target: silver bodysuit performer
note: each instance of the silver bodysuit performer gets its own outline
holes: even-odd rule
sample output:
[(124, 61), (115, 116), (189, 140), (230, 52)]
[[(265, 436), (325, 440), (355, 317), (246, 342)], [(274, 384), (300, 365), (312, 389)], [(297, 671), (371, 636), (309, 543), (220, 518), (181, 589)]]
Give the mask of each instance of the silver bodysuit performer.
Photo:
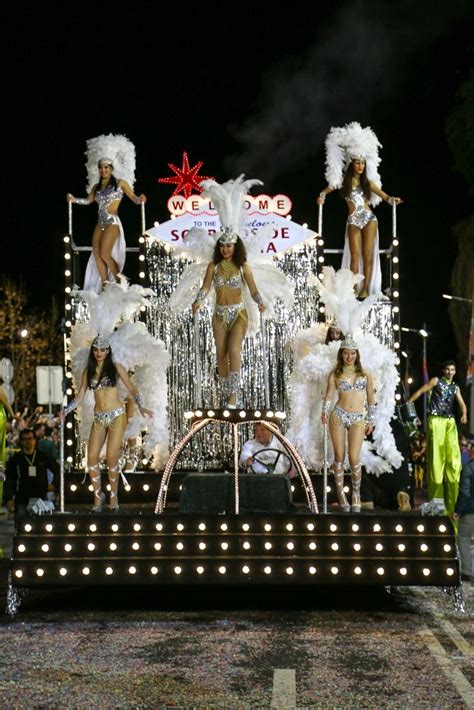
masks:
[[(343, 256), (341, 266), (341, 268), (351, 269), (351, 255), (348, 232), (349, 226), (354, 226), (362, 230), (368, 224), (374, 220), (377, 225), (377, 219), (375, 215), (366, 205), (367, 199), (361, 187), (359, 186), (351, 190), (349, 196), (345, 198), (347, 202), (355, 204), (355, 209), (348, 217), (346, 225)], [(379, 248), (379, 242), (378, 225), (376, 235), (374, 242), (372, 256), (373, 262), (371, 279), (368, 285), (368, 294), (380, 293), (382, 288), (382, 279)], [(364, 274), (363, 258), (361, 253), (358, 272)]]
[(105, 190), (97, 190), (95, 194), (95, 200), (98, 205), (98, 224), (101, 229), (104, 230), (106, 226), (111, 224), (121, 226), (119, 217), (108, 212), (108, 208), (113, 201), (122, 199), (124, 194), (121, 187), (117, 187), (117, 189), (106, 188)]
[(353, 225), (362, 230), (370, 221), (378, 221), (375, 215), (371, 210), (366, 207), (366, 203), (367, 199), (361, 186), (352, 189), (348, 197), (345, 198), (347, 202), (352, 202), (356, 209), (348, 216), (347, 225)]
[[(108, 212), (108, 208), (114, 201), (121, 200), (124, 194), (121, 187), (114, 188), (108, 187), (104, 190), (96, 190), (94, 198), (98, 206), (98, 225), (102, 231), (109, 225), (115, 225), (119, 227), (119, 232), (112, 249), (111, 255), (117, 264), (119, 273), (123, 271), (126, 255), (126, 246), (123, 228), (120, 220), (118, 216)], [(99, 294), (102, 287), (102, 283), (94, 255), (92, 253), (87, 264), (84, 282), (84, 290), (92, 290)], [(73, 201), (77, 204), (89, 204), (87, 198), (78, 198)], [(112, 276), (109, 271), (109, 278), (113, 280)]]

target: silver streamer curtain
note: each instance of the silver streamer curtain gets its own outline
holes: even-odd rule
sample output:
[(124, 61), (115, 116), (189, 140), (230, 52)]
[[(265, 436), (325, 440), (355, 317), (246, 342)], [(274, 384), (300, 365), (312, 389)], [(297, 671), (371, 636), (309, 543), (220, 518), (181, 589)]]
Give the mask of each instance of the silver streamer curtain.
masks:
[[(151, 286), (157, 295), (147, 313), (147, 325), (151, 333), (163, 340), (171, 356), (171, 363), (168, 373), (168, 399), (170, 430), (170, 449), (174, 447), (188, 430), (184, 413), (202, 404), (205, 409), (222, 406), (222, 394), (218, 391), (215, 352), (211, 323), (212, 314), (210, 305), (201, 309), (199, 321), (199, 349), (201, 356), (202, 403), (195, 402), (196, 363), (195, 359), (194, 324), (191, 312), (171, 313), (168, 307), (168, 301), (188, 261), (175, 255), (168, 247), (159, 242), (147, 240), (146, 257)], [(316, 290), (307, 286), (308, 275), (319, 273), (317, 245), (316, 241), (302, 244), (298, 250), (283, 254), (276, 263), (295, 284), (295, 304), (290, 313), (282, 306), (276, 308), (277, 318), (266, 321), (267, 361), (263, 359), (262, 333), (246, 338), (243, 345), (241, 376), (243, 408), (261, 408), (265, 405), (264, 370), (268, 372), (270, 391), (270, 403), (273, 410), (287, 411), (289, 399), (288, 385), (291, 368), (291, 339), (298, 330), (309, 327), (318, 320), (319, 303)], [(219, 432), (217, 427), (206, 428), (192, 440), (181, 456), (177, 467), (205, 470), (230, 466), (232, 459), (232, 443), (229, 429), (223, 424)], [(240, 427), (242, 440), (252, 435), (245, 427)]]

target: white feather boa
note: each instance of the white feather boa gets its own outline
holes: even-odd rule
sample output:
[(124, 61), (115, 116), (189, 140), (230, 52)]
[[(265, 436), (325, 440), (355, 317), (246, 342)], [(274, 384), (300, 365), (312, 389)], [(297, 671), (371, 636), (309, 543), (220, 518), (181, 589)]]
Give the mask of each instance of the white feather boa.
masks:
[(345, 335), (353, 335), (358, 330), (373, 304), (378, 300), (388, 300), (383, 294), (377, 293), (370, 295), (361, 302), (357, 300), (354, 289), (364, 278), (362, 274), (353, 274), (350, 269), (342, 268), (336, 272), (333, 267), (325, 266), (323, 270), (323, 281), (314, 275), (310, 275), (309, 282), (317, 288), (324, 303), (327, 314), (331, 316)]

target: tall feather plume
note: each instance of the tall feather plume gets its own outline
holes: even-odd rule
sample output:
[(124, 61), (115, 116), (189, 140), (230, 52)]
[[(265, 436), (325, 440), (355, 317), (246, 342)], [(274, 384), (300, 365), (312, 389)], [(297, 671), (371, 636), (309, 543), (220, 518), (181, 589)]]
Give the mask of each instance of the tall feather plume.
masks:
[(222, 228), (232, 228), (233, 231), (238, 234), (241, 228), (244, 197), (252, 186), (257, 185), (263, 185), (261, 181), (256, 179), (244, 180), (243, 174), (236, 179), (227, 181), (226, 183), (220, 184), (213, 180), (206, 180), (200, 183), (203, 190), (202, 196), (210, 198), (219, 216)]

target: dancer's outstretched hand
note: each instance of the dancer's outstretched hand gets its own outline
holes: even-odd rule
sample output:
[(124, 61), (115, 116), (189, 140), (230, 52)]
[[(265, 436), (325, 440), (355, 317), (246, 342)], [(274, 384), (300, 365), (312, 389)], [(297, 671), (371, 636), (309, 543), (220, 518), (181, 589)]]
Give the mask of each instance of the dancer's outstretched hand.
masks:
[(150, 410), (145, 408), (141, 408), (140, 410), (140, 414), (143, 416), (145, 416), (151, 418), (155, 416), (155, 414), (154, 412)]

